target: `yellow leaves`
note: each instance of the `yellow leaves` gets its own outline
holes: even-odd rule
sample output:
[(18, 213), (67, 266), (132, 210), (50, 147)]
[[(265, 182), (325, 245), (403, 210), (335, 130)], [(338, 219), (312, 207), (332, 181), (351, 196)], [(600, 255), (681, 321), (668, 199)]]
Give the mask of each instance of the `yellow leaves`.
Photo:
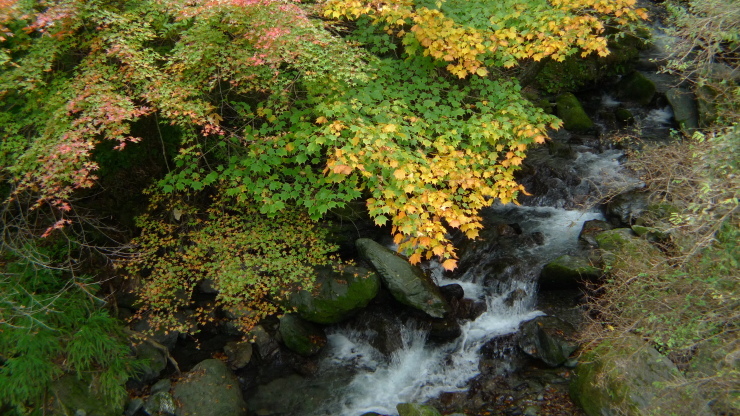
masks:
[(481, 67), (476, 70), (476, 74), (479, 76), (484, 77), (488, 75), (488, 71), (486, 68), (482, 67)]
[(421, 262), (422, 258), (421, 259), (421, 254), (418, 252), (414, 252), (409, 258), (409, 262), (412, 264), (417, 264)]
[(387, 124), (382, 127), (382, 131), (388, 133), (397, 131), (397, 126), (394, 124)]
[(406, 172), (402, 169), (398, 169), (394, 171), (393, 175), (397, 180), (401, 180), (405, 178), (406, 176)]
[(324, 124), (328, 122), (328, 119), (326, 117), (322, 116), (320, 116), (314, 121), (318, 124)]
[(450, 271), (455, 269), (457, 265), (457, 260), (453, 259), (447, 259), (442, 263), (442, 267), (446, 270), (448, 270)]

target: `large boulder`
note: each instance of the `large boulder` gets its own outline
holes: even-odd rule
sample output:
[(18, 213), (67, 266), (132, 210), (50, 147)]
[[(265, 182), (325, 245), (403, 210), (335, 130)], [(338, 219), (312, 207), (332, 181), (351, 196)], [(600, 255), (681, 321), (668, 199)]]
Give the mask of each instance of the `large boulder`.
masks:
[(545, 265), (541, 273), (540, 280), (540, 286), (544, 289), (567, 289), (576, 287), (585, 280), (595, 280), (602, 274), (599, 268), (592, 266), (588, 259), (569, 255), (563, 255)]
[(279, 332), (286, 347), (300, 355), (308, 357), (317, 354), (327, 342), (326, 336), (323, 330), (310, 322), (304, 320), (294, 314), (286, 314), (280, 320)]
[(708, 416), (712, 414), (705, 400), (693, 393), (689, 384), (685, 382), (674, 364), (668, 359), (637, 337), (627, 336), (621, 338), (606, 340), (600, 344), (593, 350), (581, 357), (570, 386), (571, 397), (589, 416), (648, 415)]
[(611, 224), (605, 221), (599, 220), (589, 220), (584, 223), (581, 230), (579, 234), (579, 242), (583, 245), (589, 248), (596, 248), (598, 245), (595, 238), (596, 235), (604, 231), (610, 230), (614, 228)]
[(591, 129), (595, 126), (593, 122), (586, 113), (578, 99), (571, 93), (566, 93), (557, 97), (557, 116), (563, 121), (565, 130), (576, 132), (583, 132)]
[(666, 97), (673, 110), (675, 120), (683, 131), (691, 132), (699, 127), (699, 116), (696, 101), (693, 93), (682, 88), (671, 88), (666, 93)]
[(541, 316), (525, 322), (520, 325), (518, 344), (522, 351), (532, 357), (540, 360), (549, 366), (554, 367), (560, 366), (567, 361), (569, 357), (579, 346), (575, 340), (576, 334), (575, 328), (570, 324), (556, 317), (548, 316)]
[(633, 71), (633, 72), (623, 77), (617, 85), (617, 93), (618, 97), (624, 99), (635, 102), (641, 105), (646, 105), (651, 102), (656, 92), (656, 85), (641, 73), (637, 71)]
[(396, 406), (399, 416), (441, 416), (441, 413), (433, 407), (426, 405), (411, 403), (401, 403)]
[(606, 214), (607, 218), (617, 225), (628, 226), (632, 224), (642, 215), (646, 212), (649, 206), (648, 194), (639, 190), (634, 190), (628, 192), (622, 193), (615, 196), (608, 201), (606, 207)]
[(418, 267), (410, 264), (407, 260), (391, 250), (370, 239), (358, 239), (356, 243), (360, 256), (374, 267), (384, 283), (396, 300), (404, 304), (422, 311), (434, 318), (443, 318), (451, 311), (450, 307), (431, 278)]
[(176, 416), (246, 416), (247, 412), (246, 407), (237, 378), (221, 360), (209, 359), (199, 363), (178, 382), (173, 391), (173, 395), (177, 404)]
[(345, 267), (340, 273), (328, 268), (317, 268), (316, 289), (312, 292), (303, 290), (293, 294), (290, 299), (290, 306), (294, 307), (299, 315), (304, 319), (311, 322), (323, 324), (331, 324), (345, 320), (366, 306), (377, 294), (380, 287), (380, 280), (377, 275), (363, 268), (355, 267)]

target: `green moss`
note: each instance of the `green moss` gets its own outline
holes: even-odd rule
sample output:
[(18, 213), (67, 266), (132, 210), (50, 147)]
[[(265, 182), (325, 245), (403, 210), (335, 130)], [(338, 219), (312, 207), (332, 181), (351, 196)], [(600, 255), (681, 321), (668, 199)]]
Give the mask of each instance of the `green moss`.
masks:
[(586, 131), (594, 127), (594, 123), (587, 115), (577, 98), (571, 93), (561, 94), (557, 99), (557, 116), (563, 120), (564, 126), (565, 129), (576, 132)]
[(326, 337), (322, 329), (304, 320), (293, 314), (287, 314), (280, 319), (279, 331), (283, 341), (286, 346), (293, 351), (304, 356), (311, 356), (317, 354), (323, 347), (327, 341)]
[(617, 86), (619, 97), (625, 99), (636, 102), (642, 105), (648, 105), (652, 100), (656, 91), (656, 87), (654, 83), (648, 79), (641, 73), (637, 71), (634, 71), (621, 79)]

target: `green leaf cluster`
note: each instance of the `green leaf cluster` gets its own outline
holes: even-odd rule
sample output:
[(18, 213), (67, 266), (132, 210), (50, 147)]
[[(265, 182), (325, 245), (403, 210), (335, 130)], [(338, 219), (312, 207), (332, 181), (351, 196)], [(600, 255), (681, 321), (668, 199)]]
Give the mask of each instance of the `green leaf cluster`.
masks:
[[(5, 256), (5, 270), (0, 280), (0, 400), (18, 415), (41, 415), (47, 407), (52, 382), (67, 373), (90, 382), (91, 392), (112, 407), (122, 407), (128, 395), (124, 387), (125, 382), (133, 375), (138, 367), (131, 357), (130, 348), (119, 321), (108, 314), (93, 295), (97, 289), (90, 279), (65, 277), (59, 269), (40, 266), (29, 259)], [(41, 253), (49, 253), (42, 248)]]

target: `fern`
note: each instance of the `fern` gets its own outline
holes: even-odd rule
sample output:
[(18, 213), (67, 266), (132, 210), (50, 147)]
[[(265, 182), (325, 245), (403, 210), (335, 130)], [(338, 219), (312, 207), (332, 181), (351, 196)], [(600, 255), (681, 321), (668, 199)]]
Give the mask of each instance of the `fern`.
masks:
[(64, 374), (74, 374), (80, 379), (90, 380), (92, 391), (112, 406), (122, 407), (127, 394), (123, 385), (137, 368), (130, 355), (130, 351), (119, 322), (93, 303), (87, 291), (96, 289), (88, 280), (72, 280), (59, 270), (38, 266), (27, 259), (10, 257), (0, 281), (0, 403), (11, 406), (16, 414), (23, 415), (40, 414), (44, 408), (50, 385)]

